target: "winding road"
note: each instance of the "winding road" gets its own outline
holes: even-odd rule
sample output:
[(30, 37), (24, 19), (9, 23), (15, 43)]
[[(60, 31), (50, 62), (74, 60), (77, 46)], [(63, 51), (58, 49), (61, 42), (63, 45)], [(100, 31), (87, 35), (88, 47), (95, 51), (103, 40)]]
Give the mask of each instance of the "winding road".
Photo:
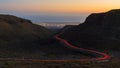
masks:
[(87, 59), (89, 58), (84, 59), (80, 59), (70, 60), (61, 59), (63, 60), (60, 59), (56, 60), (47, 60), (33, 59), (29, 59), (21, 58), (23, 59), (15, 58), (0, 58), (0, 61), (22, 61), (27, 62), (25, 61), (39, 62), (73, 62), (76, 61), (81, 62), (85, 61), (83, 62), (94, 61), (92, 62), (96, 61), (94, 62), (98, 61), (102, 62), (100, 61), (104, 62), (109, 61), (109, 55), (108, 55), (105, 53), (100, 52), (92, 50), (90, 50), (82, 48), (77, 47), (71, 44), (66, 40), (62, 38), (60, 38), (60, 35), (64, 32), (60, 32), (62, 33), (55, 35), (55, 39), (59, 41), (63, 44), (64, 44), (64, 46), (76, 51), (85, 53), (90, 54), (94, 55), (93, 54), (99, 57), (95, 58)]
[[(60, 38), (60, 35), (64, 33), (62, 31), (61, 33), (56, 35), (55, 38), (61, 42), (63, 45), (64, 43), (64, 47), (65, 46), (72, 49), (73, 50), (80, 52), (87, 53), (88, 54), (92, 54), (93, 56), (93, 54), (99, 57), (96, 58), (86, 59), (79, 59), (76, 61), (108, 61), (110, 57), (109, 56), (108, 54), (97, 51), (86, 49), (77, 47), (71, 44), (66, 40), (62, 38)], [(66, 61), (67, 61), (67, 60), (66, 59)]]

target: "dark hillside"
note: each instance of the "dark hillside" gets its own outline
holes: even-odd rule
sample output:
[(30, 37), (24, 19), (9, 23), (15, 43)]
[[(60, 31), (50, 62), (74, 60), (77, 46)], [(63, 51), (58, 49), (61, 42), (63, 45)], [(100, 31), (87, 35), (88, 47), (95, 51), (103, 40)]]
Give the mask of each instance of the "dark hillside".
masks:
[(84, 23), (72, 28), (66, 30), (64, 34), (60, 36), (68, 40), (72, 43), (76, 45), (76, 46), (88, 48), (97, 48), (102, 49), (100, 48), (105, 49), (103, 48), (108, 49), (120, 49), (120, 9), (116, 9), (118, 10), (113, 10), (103, 13), (94, 13), (88, 16), (85, 22)]
[(49, 30), (41, 26), (34, 24), (29, 20), (23, 19), (15, 16), (9, 15), (0, 15), (0, 46), (6, 46), (10, 45), (8, 46), (13, 45), (11, 46), (15, 45), (14, 46), (20, 45), (21, 46), (25, 46), (43, 43), (43, 42), (48, 41), (48, 39), (52, 34), (53, 33)]

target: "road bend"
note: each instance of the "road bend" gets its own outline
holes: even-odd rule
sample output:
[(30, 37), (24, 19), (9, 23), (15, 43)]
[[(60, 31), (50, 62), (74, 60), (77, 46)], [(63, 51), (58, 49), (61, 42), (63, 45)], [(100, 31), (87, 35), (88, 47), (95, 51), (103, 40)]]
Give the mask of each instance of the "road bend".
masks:
[(76, 46), (71, 44), (66, 40), (62, 38), (60, 38), (60, 35), (64, 33), (63, 32), (61, 33), (56, 35), (55, 38), (61, 42), (63, 44), (65, 44), (63, 45), (75, 51), (82, 52), (84, 53), (94, 55), (99, 57), (95, 57), (90, 59), (78, 59), (78, 61), (84, 60), (85, 61), (104, 61), (102, 62), (107, 61), (110, 59), (110, 58), (108, 54), (101, 52), (93, 50), (86, 49), (84, 48), (80, 48)]

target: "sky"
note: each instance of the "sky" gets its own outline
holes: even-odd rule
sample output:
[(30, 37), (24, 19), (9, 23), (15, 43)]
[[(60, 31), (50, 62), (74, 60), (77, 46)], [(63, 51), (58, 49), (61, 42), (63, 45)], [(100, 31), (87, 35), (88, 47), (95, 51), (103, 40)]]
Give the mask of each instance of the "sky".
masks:
[(83, 22), (88, 15), (92, 13), (95, 13), (108, 11), (112, 9), (119, 9), (120, 7), (120, 0), (0, 0), (0, 13), (3, 14), (11, 14), (26, 18), (30, 19), (34, 22)]

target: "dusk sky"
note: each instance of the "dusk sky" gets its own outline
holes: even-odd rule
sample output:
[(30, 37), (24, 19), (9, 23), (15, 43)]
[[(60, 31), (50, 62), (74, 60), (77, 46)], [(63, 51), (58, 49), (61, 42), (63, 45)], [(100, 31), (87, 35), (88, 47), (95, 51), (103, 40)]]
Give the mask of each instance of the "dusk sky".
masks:
[(90, 13), (94, 13), (107, 11), (113, 9), (119, 9), (120, 7), (120, 0), (0, 0), (0, 13), (3, 14), (3, 13), (6, 14), (13, 14), (18, 16), (23, 17), (30, 19), (35, 22), (58, 22), (56, 21), (61, 22), (80, 22), (84, 20)]

